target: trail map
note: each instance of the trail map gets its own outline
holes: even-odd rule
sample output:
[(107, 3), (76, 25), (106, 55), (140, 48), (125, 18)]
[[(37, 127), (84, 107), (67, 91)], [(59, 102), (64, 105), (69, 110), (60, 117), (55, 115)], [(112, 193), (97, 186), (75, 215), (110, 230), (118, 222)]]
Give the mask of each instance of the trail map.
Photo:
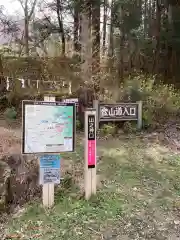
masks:
[(23, 112), (23, 118), (24, 116), (23, 125), (23, 130), (24, 134), (23, 141), (23, 145), (24, 153), (47, 153), (66, 152), (74, 150), (74, 138), (75, 104), (68, 103), (64, 104), (57, 102), (38, 102), (32, 103), (24, 101)]

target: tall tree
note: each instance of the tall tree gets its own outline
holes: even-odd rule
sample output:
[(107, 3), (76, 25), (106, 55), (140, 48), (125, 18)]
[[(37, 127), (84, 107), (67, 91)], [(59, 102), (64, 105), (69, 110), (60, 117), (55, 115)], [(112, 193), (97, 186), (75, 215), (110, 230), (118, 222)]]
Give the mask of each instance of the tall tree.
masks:
[(154, 31), (155, 29), (154, 35), (155, 45), (154, 56), (154, 60), (153, 71), (154, 73), (158, 73), (159, 66), (158, 66), (160, 50), (160, 42), (161, 26), (161, 5), (159, 0), (154, 0), (155, 4), (154, 9), (153, 7), (155, 17), (154, 20)]
[(118, 58), (117, 71), (120, 82), (122, 82), (124, 77), (124, 71), (125, 65), (124, 67), (125, 59), (127, 59), (128, 58), (127, 53), (128, 55), (127, 50), (126, 45), (127, 47), (128, 38), (133, 35), (133, 31), (137, 29), (138, 29), (142, 22), (141, 11), (141, 5), (139, 0), (129, 0), (123, 1), (119, 0), (115, 0), (111, 10), (112, 12), (112, 18), (114, 27), (119, 30), (119, 41), (118, 46), (115, 47), (118, 49)]
[(1, 97), (3, 93), (7, 91), (6, 86), (6, 80), (4, 76), (3, 70), (2, 57), (0, 53), (0, 95)]
[(115, 5), (115, 0), (112, 0), (111, 5), (111, 11), (110, 22), (111, 20), (110, 25), (110, 36), (108, 50), (108, 55), (111, 59), (113, 57), (114, 51), (114, 46), (113, 41), (114, 43), (113, 39), (114, 29), (114, 18), (115, 10), (114, 3)]
[(103, 5), (103, 55), (105, 55), (106, 47), (106, 36), (107, 34), (106, 35), (107, 31), (106, 32), (107, 24), (107, 16), (108, 2), (107, 0), (104, 0)]
[[(65, 55), (66, 51), (66, 33), (64, 25), (63, 16), (64, 11), (66, 10), (65, 7), (65, 2), (61, 0), (53, 0), (49, 1), (44, 3), (46, 4), (43, 4), (41, 8), (42, 8), (41, 12), (42, 12), (45, 18), (48, 19), (50, 25), (52, 25), (52, 33), (58, 33), (61, 40), (62, 51), (61, 52), (62, 55)], [(53, 16), (53, 19), (50, 15), (48, 16), (44, 13), (44, 9), (45, 9), (52, 12), (52, 15), (54, 16), (53, 12), (54, 14), (55, 12), (56, 20)], [(70, 7), (69, 4), (68, 6)]]
[(65, 39), (65, 35), (63, 23), (62, 16), (63, 9), (61, 0), (56, 0), (56, 10), (57, 16), (59, 27), (59, 32), (61, 36), (62, 46), (62, 55), (65, 55), (66, 47)]
[(32, 16), (33, 16), (37, 1), (38, 0), (18, 0), (20, 3), (22, 7), (24, 14), (24, 36), (25, 52), (26, 56), (29, 56), (29, 26), (31, 19), (32, 21)]
[(81, 1), (79, 0), (74, 0), (74, 11), (73, 15), (74, 19), (74, 27), (73, 31), (74, 37), (74, 51), (76, 52), (80, 51), (79, 39), (80, 25), (80, 17)]
[(12, 17), (7, 15), (4, 10), (5, 10), (4, 7), (0, 6), (0, 34), (4, 36), (7, 36), (16, 37), (17, 33), (18, 34), (20, 30), (18, 26), (16, 21), (14, 21)]
[(92, 55), (93, 59), (92, 68), (93, 74), (97, 74), (95, 73), (99, 72), (100, 66), (100, 2), (101, 4), (100, 0), (93, 0), (91, 1), (92, 5), (92, 41), (93, 39), (92, 48)]

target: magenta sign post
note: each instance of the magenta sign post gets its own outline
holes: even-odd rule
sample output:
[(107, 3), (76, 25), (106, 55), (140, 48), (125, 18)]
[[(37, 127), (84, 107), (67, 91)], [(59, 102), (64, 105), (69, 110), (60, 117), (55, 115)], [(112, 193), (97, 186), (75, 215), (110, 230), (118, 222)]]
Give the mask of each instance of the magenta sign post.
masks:
[(94, 109), (87, 109), (85, 112), (85, 196), (88, 200), (91, 195), (96, 193), (96, 110)]

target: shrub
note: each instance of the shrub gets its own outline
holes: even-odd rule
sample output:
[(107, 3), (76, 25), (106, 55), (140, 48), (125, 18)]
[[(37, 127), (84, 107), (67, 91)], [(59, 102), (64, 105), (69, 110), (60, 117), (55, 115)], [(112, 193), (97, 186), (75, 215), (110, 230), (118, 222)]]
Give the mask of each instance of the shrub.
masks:
[(6, 95), (2, 95), (4, 96), (0, 96), (0, 110), (3, 110), (7, 108), (8, 106), (8, 100)]
[(143, 101), (143, 126), (147, 128), (152, 125), (156, 122), (162, 123), (167, 120), (168, 117), (173, 117), (179, 114), (180, 98), (180, 92), (171, 85), (167, 85), (160, 83), (155, 85), (155, 77), (149, 76), (140, 75), (134, 77), (131, 79), (127, 79), (120, 90), (121, 94), (118, 101), (123, 101), (128, 99), (128, 100), (133, 102), (141, 100)]
[(100, 130), (100, 132), (104, 134), (105, 135), (112, 135), (116, 134), (117, 130), (117, 128), (115, 124), (109, 123), (108, 124), (104, 124)]
[(80, 130), (81, 126), (81, 124), (79, 120), (77, 118), (76, 123), (76, 129), (79, 130)]
[(17, 113), (14, 107), (10, 107), (12, 108), (7, 108), (4, 113), (4, 114), (6, 118), (11, 120), (16, 119), (17, 115)]
[(142, 118), (142, 124), (143, 128), (147, 129), (149, 127), (152, 125), (152, 116), (150, 111), (144, 109), (143, 111)]
[(128, 121), (126, 121), (125, 123), (124, 121), (123, 128), (123, 132), (126, 133), (131, 133), (136, 132), (137, 128), (133, 126), (133, 123)]

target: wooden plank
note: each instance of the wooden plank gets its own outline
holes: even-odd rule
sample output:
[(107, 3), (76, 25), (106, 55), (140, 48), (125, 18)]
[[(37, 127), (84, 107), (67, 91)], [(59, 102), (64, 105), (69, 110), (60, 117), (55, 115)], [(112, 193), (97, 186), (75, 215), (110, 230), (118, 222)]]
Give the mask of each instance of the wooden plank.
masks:
[[(96, 112), (93, 108), (93, 110), (87, 109), (89, 110), (85, 111), (85, 149), (85, 163), (84, 167), (85, 173), (84, 171), (85, 183), (84, 185), (85, 189), (85, 199), (87, 200), (94, 194), (96, 194)], [(93, 155), (95, 159), (94, 163), (93, 161), (93, 166), (92, 168), (89, 166), (88, 157), (90, 149), (89, 148), (89, 143), (88, 145), (89, 139), (88, 122), (88, 118), (89, 114), (91, 116), (95, 116), (94, 121), (95, 119), (94, 136), (94, 140), (93, 140), (95, 144), (94, 145), (95, 148), (91, 148), (93, 149), (91, 153), (91, 155)]]
[(138, 102), (138, 114), (137, 127), (138, 129), (142, 129), (142, 101), (138, 101), (137, 104)]
[[(44, 184), (43, 187), (42, 195), (43, 201), (43, 205), (46, 207), (52, 207), (54, 204), (54, 184)], [(53, 96), (44, 96), (44, 101), (49, 102), (47, 101), (51, 102), (55, 102), (55, 97)]]

